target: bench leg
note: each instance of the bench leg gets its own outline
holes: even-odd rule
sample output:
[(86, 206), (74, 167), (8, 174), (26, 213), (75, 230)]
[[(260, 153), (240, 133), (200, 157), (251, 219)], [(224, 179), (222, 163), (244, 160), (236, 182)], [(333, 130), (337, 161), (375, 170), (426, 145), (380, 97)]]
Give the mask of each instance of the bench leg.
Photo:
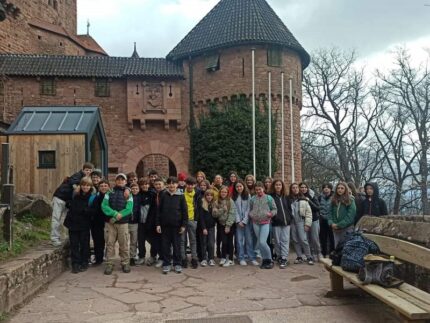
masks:
[(343, 278), (343, 277), (332, 271), (330, 271), (331, 290), (335, 293), (340, 293), (344, 291)]

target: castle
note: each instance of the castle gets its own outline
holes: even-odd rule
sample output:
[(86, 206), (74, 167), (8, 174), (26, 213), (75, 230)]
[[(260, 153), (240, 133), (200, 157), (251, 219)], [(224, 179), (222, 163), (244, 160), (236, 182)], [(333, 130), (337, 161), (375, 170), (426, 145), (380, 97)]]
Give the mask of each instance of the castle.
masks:
[[(291, 182), (291, 165), (293, 159), (295, 164), (295, 180), (301, 180), (300, 121), (302, 71), (309, 65), (310, 58), (308, 54), (265, 0), (221, 0), (171, 51), (165, 58), (141, 58), (135, 50), (131, 57), (109, 57), (90, 35), (76, 35), (76, 0), (8, 0), (20, 8), (21, 12), (16, 19), (9, 17), (0, 24), (0, 122), (11, 123), (24, 106), (77, 106), (88, 105), (100, 107), (109, 146), (109, 173), (136, 171), (142, 176), (149, 168), (157, 168), (164, 175), (174, 175), (189, 168), (190, 143), (188, 131), (191, 110), (196, 116), (207, 108), (208, 104), (226, 102), (238, 94), (250, 97), (252, 93), (252, 52), (255, 56), (256, 99), (265, 100), (269, 97), (268, 88), (269, 71), (272, 79), (271, 90), (273, 113), (280, 115), (283, 101), (285, 111), (285, 157), (286, 183)], [(289, 79), (292, 79), (292, 123), (290, 117)], [(277, 156), (281, 156), (281, 131), (277, 132)], [(284, 97), (282, 101), (281, 73), (285, 76)], [(291, 132), (294, 137), (294, 157), (291, 156)], [(280, 130), (280, 118), (276, 118)]]

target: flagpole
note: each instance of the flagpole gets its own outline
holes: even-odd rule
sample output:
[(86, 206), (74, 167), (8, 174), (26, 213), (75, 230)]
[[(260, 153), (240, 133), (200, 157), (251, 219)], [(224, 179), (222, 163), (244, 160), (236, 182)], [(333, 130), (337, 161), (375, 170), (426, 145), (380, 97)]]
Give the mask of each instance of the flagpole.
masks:
[(269, 99), (268, 106), (268, 117), (269, 131), (268, 135), (269, 141), (269, 148), (268, 152), (269, 156), (269, 177), (272, 177), (272, 119), (271, 121), (272, 113), (272, 97), (271, 92), (272, 94), (271, 85), (271, 72), (269, 72), (268, 75), (268, 83), (269, 81), (268, 90)]
[(284, 106), (284, 74), (285, 73), (281, 72), (281, 171), (282, 179), (285, 183), (285, 131)]
[(255, 112), (256, 108), (255, 103), (255, 49), (252, 49), (252, 118), (253, 148), (253, 174), (255, 179), (256, 177), (256, 127), (255, 122), (256, 124), (255, 116)]
[(293, 117), (293, 108), (292, 89), (292, 80), (291, 76), (289, 80), (290, 92), (289, 98), (290, 100), (290, 126), (291, 134), (290, 132), (291, 142), (291, 161), (292, 183), (296, 182), (295, 181), (295, 165), (294, 152), (295, 154), (294, 147), (294, 131), (293, 124), (294, 126)]

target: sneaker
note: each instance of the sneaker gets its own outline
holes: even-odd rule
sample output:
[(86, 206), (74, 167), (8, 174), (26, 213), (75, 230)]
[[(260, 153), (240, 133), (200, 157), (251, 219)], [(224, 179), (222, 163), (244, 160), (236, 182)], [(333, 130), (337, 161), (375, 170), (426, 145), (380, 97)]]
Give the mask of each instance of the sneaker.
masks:
[(124, 264), (123, 263), (122, 268), (123, 273), (130, 273), (131, 269), (130, 270), (130, 265), (128, 264)]
[(204, 261), (201, 261), (200, 265), (203, 267), (205, 267), (209, 264), (208, 263), (206, 260), (202, 260)]
[(215, 266), (216, 264), (214, 260), (212, 259), (210, 260), (209, 261), (209, 266)]
[(271, 259), (267, 259), (266, 263), (263, 268), (264, 269), (272, 269), (274, 266), (274, 264), (272, 260)]
[(105, 268), (104, 273), (106, 275), (111, 275), (113, 271), (113, 265), (111, 264), (107, 264)]
[(253, 266), (259, 266), (259, 264), (257, 260), (252, 260), (251, 263)]
[(81, 272), (85, 272), (88, 268), (89, 266), (86, 264), (84, 265), (79, 266), (79, 271)]
[(174, 269), (175, 269), (175, 272), (179, 274), (180, 273), (182, 273), (182, 266), (178, 265), (176, 265)]
[(74, 274), (76, 274), (80, 272), (79, 266), (77, 265), (72, 265), (72, 270), (70, 271)]
[(312, 257), (309, 257), (307, 260), (308, 265), (314, 265), (314, 262)]
[(152, 266), (155, 262), (156, 261), (154, 257), (149, 257), (146, 262), (147, 266)]
[(53, 241), (51, 243), (54, 247), (58, 247), (62, 245), (61, 241), (57, 240)]
[(183, 260), (182, 261), (182, 267), (184, 268), (188, 268), (188, 261), (189, 260), (185, 259)]
[(136, 266), (136, 262), (134, 258), (131, 258), (130, 261), (130, 266)]
[(226, 259), (225, 258), (221, 258), (220, 262), (219, 263), (220, 266), (222, 266), (226, 263)]
[(234, 264), (233, 261), (229, 260), (226, 260), (224, 264), (221, 266), (225, 267), (228, 267), (233, 265)]
[(191, 265), (193, 269), (197, 269), (198, 267), (198, 261), (196, 259), (192, 259), (191, 261)]
[(283, 258), (281, 258), (279, 263), (279, 267), (282, 269), (285, 269), (287, 267), (288, 263), (287, 259)]
[(137, 266), (142, 265), (145, 263), (145, 258), (139, 258), (139, 259), (135, 261), (135, 263)]
[(158, 260), (155, 265), (156, 268), (161, 268), (163, 265), (163, 261), (162, 260)]
[(302, 264), (303, 263), (303, 259), (301, 257), (297, 257), (294, 261), (294, 264)]
[(171, 271), (171, 267), (169, 266), (163, 266), (162, 268), (163, 274), (166, 274)]
[(241, 266), (247, 266), (247, 262), (245, 260), (241, 260), (240, 263)]

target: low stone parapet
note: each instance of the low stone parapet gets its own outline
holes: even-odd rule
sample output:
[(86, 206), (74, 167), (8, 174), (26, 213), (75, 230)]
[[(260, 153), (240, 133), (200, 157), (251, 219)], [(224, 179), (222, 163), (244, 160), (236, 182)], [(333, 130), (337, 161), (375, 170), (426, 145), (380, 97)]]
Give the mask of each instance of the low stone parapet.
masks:
[(61, 274), (66, 268), (66, 264), (65, 260), (68, 252), (65, 248), (61, 247), (56, 248), (52, 247), (47, 243), (31, 250), (17, 258), (0, 264), (0, 313), (6, 313), (18, 307), (38, 292), (42, 288)]

